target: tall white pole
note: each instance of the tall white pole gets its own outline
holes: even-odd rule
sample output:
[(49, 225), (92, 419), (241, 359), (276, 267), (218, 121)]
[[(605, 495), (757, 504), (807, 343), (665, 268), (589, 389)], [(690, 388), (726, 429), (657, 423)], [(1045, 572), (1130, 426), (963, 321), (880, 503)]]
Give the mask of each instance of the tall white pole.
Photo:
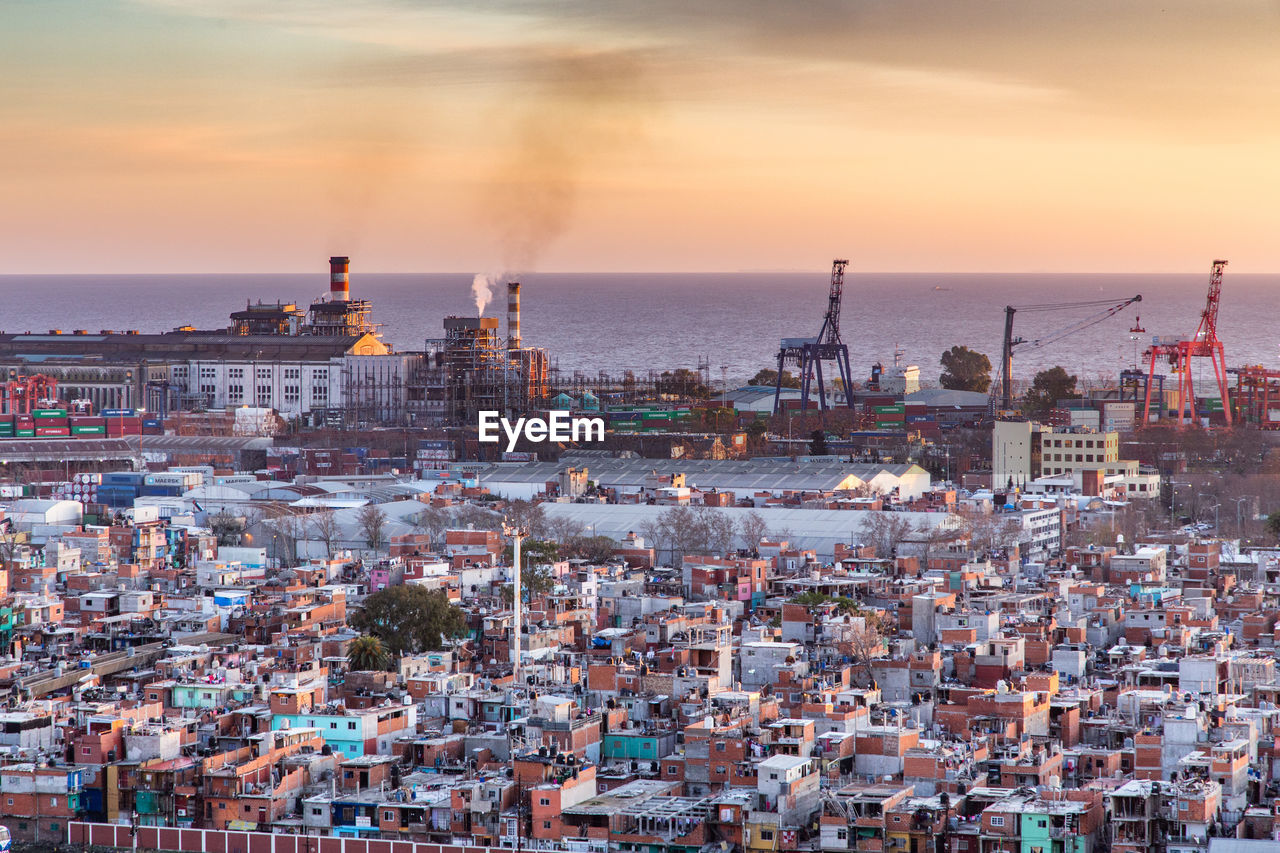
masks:
[(522, 564), (521, 555), (522, 531), (517, 529), (511, 531), (513, 546), (513, 561), (514, 565), (513, 586), (513, 637), (510, 651), (513, 670), (513, 680), (518, 682), (522, 642)]

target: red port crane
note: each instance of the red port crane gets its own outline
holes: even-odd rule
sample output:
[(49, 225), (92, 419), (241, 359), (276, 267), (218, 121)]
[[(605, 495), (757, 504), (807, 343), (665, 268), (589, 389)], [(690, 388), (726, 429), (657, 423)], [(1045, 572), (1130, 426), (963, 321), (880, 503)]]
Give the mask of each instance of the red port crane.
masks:
[(50, 403), (56, 404), (57, 396), (57, 381), (52, 377), (42, 374), (20, 376), (11, 370), (9, 380), (0, 385), (0, 413), (13, 415), (18, 414), (28, 415), (35, 409)]
[(1190, 406), (1190, 420), (1194, 422), (1197, 410), (1191, 358), (1208, 358), (1212, 363), (1226, 424), (1232, 425), (1232, 412), (1229, 397), (1228, 377), (1223, 344), (1217, 335), (1217, 323), (1224, 269), (1228, 262), (1224, 260), (1213, 260), (1206, 302), (1195, 334), (1189, 339), (1173, 340), (1157, 337), (1146, 353), (1149, 360), (1149, 366), (1141, 425), (1150, 423), (1151, 389), (1154, 381), (1158, 359), (1165, 358), (1178, 376), (1178, 427), (1183, 427), (1187, 423)]

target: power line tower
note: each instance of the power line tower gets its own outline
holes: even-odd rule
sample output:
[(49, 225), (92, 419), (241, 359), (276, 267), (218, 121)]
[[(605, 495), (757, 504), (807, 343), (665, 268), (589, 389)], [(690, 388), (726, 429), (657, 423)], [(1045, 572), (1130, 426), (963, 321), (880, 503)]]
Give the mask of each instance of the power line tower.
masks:
[(819, 335), (815, 338), (783, 338), (780, 345), (773, 411), (777, 415), (781, 409), (782, 375), (787, 364), (798, 364), (801, 382), (801, 409), (806, 411), (813, 381), (816, 376), (819, 405), (824, 412), (828, 406), (822, 366), (823, 361), (834, 362), (844, 389), (846, 407), (852, 408), (852, 379), (847, 346), (841, 340), (839, 327), (844, 275), (849, 260), (837, 259), (833, 261), (827, 309)]
[(1156, 363), (1161, 356), (1167, 359), (1174, 373), (1178, 374), (1178, 426), (1183, 427), (1188, 419), (1195, 423), (1197, 409), (1191, 358), (1208, 358), (1212, 363), (1226, 425), (1233, 425), (1224, 348), (1216, 330), (1224, 269), (1228, 260), (1213, 260), (1206, 302), (1196, 332), (1190, 339), (1172, 340), (1157, 337), (1146, 354), (1150, 360), (1141, 426), (1149, 423), (1152, 383), (1156, 375)]

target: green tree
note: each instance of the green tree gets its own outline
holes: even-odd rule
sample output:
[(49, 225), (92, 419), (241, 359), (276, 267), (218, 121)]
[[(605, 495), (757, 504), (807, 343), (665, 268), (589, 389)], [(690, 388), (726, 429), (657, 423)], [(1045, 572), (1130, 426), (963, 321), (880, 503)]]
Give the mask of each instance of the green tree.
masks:
[[(528, 539), (522, 542), (522, 562), (526, 565), (534, 565), (542, 563), (552, 563), (561, 559), (561, 547), (557, 543), (549, 541), (536, 539)], [(508, 543), (504, 549), (504, 564), (510, 565), (514, 555), (514, 550), (512, 545)]]
[(698, 399), (707, 399), (710, 395), (710, 391), (706, 385), (702, 383), (701, 378), (697, 372), (686, 368), (681, 368), (674, 371), (662, 371), (656, 383), (657, 393), (674, 395), (680, 397)]
[(349, 646), (347, 656), (349, 668), (356, 671), (381, 671), (386, 669), (390, 660), (390, 656), (379, 639), (374, 636), (361, 636), (352, 641)]
[(1270, 537), (1280, 542), (1280, 509), (1270, 513), (1267, 517), (1265, 523), (1265, 528)]
[(1069, 374), (1060, 365), (1036, 373), (1031, 388), (1024, 398), (1023, 409), (1027, 414), (1038, 414), (1046, 412), (1057, 407), (1057, 401), (1076, 397), (1079, 395), (1076, 387), (1077, 377)]
[[(775, 387), (777, 383), (778, 371), (769, 369), (762, 369), (749, 380), (748, 385)], [(801, 387), (801, 380), (789, 371), (783, 369), (781, 387), (797, 389)]]
[(758, 442), (763, 438), (767, 431), (767, 423), (764, 418), (757, 417), (746, 425), (745, 431), (750, 441), (754, 442)]
[[(540, 597), (551, 592), (555, 588), (556, 579), (550, 567), (543, 565), (525, 567), (521, 574), (522, 600), (531, 602)], [(501, 589), (502, 598), (506, 606), (512, 606), (514, 602), (514, 584), (509, 583), (503, 585)]]
[(829, 451), (825, 431), (821, 429), (815, 429), (811, 434), (809, 445), (809, 455), (818, 456), (828, 455)]
[(991, 362), (987, 356), (963, 346), (955, 345), (941, 355), (940, 362), (944, 370), (940, 377), (940, 384), (943, 389), (981, 392), (988, 392), (991, 382)]
[(466, 630), (466, 620), (461, 610), (449, 602), (445, 592), (438, 590), (430, 590), (418, 585), (404, 585), (385, 588), (366, 598), (363, 607), (349, 615), (348, 623), (356, 630), (379, 638), (390, 653), (397, 655), (442, 649), (446, 641), (463, 635)]

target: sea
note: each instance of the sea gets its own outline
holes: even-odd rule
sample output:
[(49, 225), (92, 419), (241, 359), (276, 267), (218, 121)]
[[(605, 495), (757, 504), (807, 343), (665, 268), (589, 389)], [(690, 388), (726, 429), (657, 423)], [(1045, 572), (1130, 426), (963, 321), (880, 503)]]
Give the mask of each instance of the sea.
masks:
[[(1029, 342), (1016, 348), (1014, 377), (1024, 382), (1038, 370), (1059, 364), (1088, 384), (1104, 382), (1137, 363), (1154, 336), (1190, 335), (1200, 320), (1208, 284), (1208, 271), (1200, 275), (848, 273), (845, 279), (840, 330), (849, 348), (855, 381), (868, 377), (873, 363), (918, 365), (925, 385), (937, 382), (940, 354), (955, 344), (971, 347), (998, 362), (1006, 306), (1092, 304), (1082, 307), (1017, 312), (1014, 333)], [(739, 384), (762, 368), (774, 367), (780, 338), (818, 335), (827, 305), (828, 274), (747, 272), (716, 274), (539, 273), (522, 276), (522, 333), (526, 345), (544, 347), (561, 373), (614, 374), (706, 366), (713, 386)], [(110, 329), (156, 333), (182, 326), (225, 328), (230, 313), (253, 301), (292, 301), (304, 306), (327, 292), (327, 269), (319, 274), (0, 275), (0, 330), (10, 333)], [(422, 350), (427, 339), (442, 337), (442, 319), (448, 315), (476, 316), (471, 273), (351, 274), (351, 296), (371, 300), (373, 317), (386, 341), (399, 351)], [(1229, 364), (1280, 366), (1280, 275), (1233, 275), (1228, 267), (1224, 282), (1218, 326)], [(1036, 343), (1094, 317), (1108, 306), (1141, 293), (1142, 301), (1120, 313), (1049, 343)], [(505, 317), (506, 288), (498, 288), (484, 314)]]

